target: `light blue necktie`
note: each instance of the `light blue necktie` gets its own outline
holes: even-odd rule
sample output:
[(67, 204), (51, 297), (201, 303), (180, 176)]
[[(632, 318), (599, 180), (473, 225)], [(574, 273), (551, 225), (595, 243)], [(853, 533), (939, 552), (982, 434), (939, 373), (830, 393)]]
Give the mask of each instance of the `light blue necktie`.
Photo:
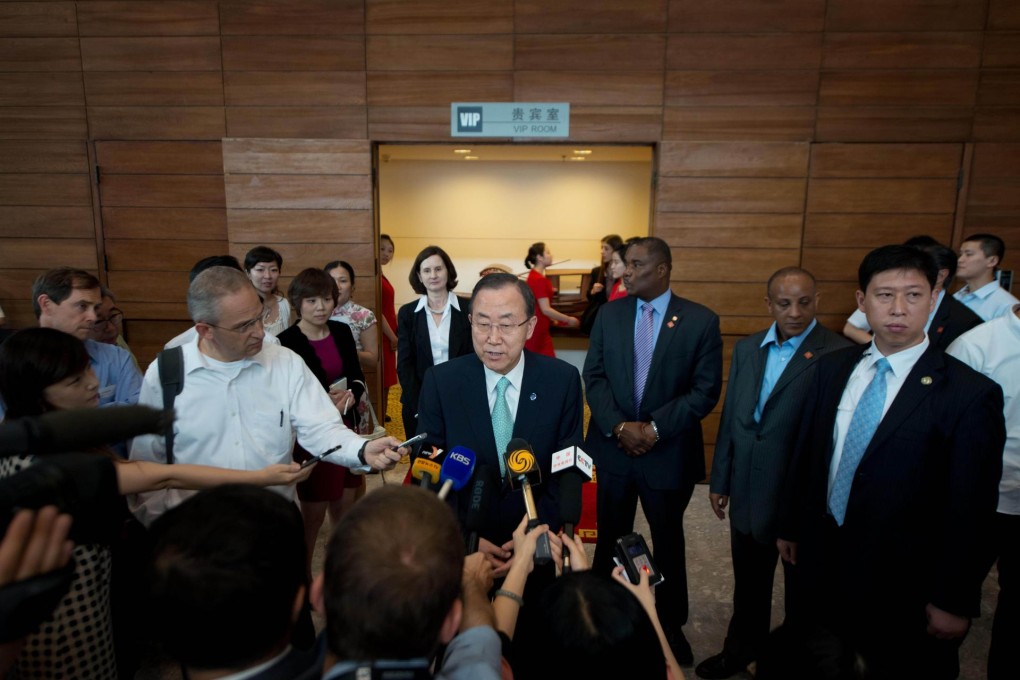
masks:
[(507, 445), (511, 439), (514, 425), (506, 397), (506, 392), (511, 383), (505, 376), (500, 378), (496, 386), (496, 398), (491, 415), (492, 427), (496, 445), (496, 451), (499, 463), (501, 475), (505, 477), (506, 473), (504, 455)]
[(862, 395), (854, 411), (847, 433), (843, 450), (829, 497), (829, 508), (838, 525), (842, 526), (844, 522), (849, 496), (856, 470), (881, 420), (887, 393), (886, 375), (891, 369), (887, 358), (881, 358), (875, 363), (876, 374)]
[(634, 363), (634, 385), (635, 417), (640, 419), (641, 404), (652, 358), (654, 333), (655, 331), (653, 318), (654, 308), (651, 303), (646, 302), (642, 304), (642, 316), (635, 334)]

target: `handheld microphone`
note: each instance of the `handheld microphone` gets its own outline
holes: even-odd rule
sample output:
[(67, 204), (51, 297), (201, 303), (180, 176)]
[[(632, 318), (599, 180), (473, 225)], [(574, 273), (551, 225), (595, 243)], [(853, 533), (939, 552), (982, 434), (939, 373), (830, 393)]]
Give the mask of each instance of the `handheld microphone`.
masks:
[[(573, 539), (575, 526), (579, 523), (582, 511), (582, 486), (585, 480), (578, 474), (566, 474), (560, 479), (559, 490), (559, 510), (563, 533), (565, 538)], [(565, 547), (563, 553), (563, 574), (571, 571), (569, 552)]]
[(498, 474), (494, 468), (482, 465), (478, 467), (470, 486), (470, 502), (465, 521), (466, 528), (469, 533), (467, 541), (467, 555), (478, 551), (479, 537), (479, 532), (485, 525), (491, 511), (494, 498), (500, 487), (500, 480)]
[(444, 500), (451, 490), (458, 491), (464, 487), (472, 477), (476, 463), (476, 455), (472, 450), (456, 445), (447, 455), (440, 468), (440, 480), (443, 484), (438, 494), (439, 499)]
[(20, 418), (0, 425), (0, 455), (44, 454), (77, 451), (128, 439), (142, 434), (163, 434), (173, 425), (174, 413), (143, 406), (122, 406), (54, 411), (35, 417)]
[[(541, 472), (531, 446), (524, 439), (516, 438), (509, 441), (504, 457), (509, 480), (512, 488), (520, 487), (523, 491), (528, 520), (528, 531), (532, 530), (540, 523), (538, 517), (532, 490), (532, 485), (541, 483)], [(534, 561), (536, 565), (543, 565), (548, 563), (553, 559), (547, 535), (542, 535), (537, 541)]]
[(441, 467), (440, 464), (426, 457), (419, 457), (414, 460), (411, 470), (412, 477), (417, 480), (422, 488), (429, 490), (433, 485), (438, 484)]
[[(590, 457), (578, 447), (571, 446), (553, 454), (552, 458), (551, 471), (559, 477), (559, 513), (564, 535), (572, 539), (575, 526), (579, 523), (582, 510), (582, 484), (593, 477), (593, 463)], [(568, 550), (563, 551), (563, 573), (571, 571)]]

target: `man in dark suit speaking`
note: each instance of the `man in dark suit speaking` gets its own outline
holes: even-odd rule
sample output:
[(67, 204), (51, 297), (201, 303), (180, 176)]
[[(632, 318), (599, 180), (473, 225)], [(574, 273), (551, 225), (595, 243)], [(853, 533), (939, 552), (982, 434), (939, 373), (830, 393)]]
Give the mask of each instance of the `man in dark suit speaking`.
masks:
[[(699, 663), (695, 673), (702, 678), (726, 678), (744, 670), (763, 650), (770, 627), (773, 582), (778, 554), (776, 546), (776, 522), (780, 499), (814, 366), (825, 353), (851, 345), (849, 341), (819, 324), (816, 319), (818, 293), (814, 276), (803, 268), (789, 267), (777, 271), (769, 278), (765, 303), (775, 322), (768, 328), (739, 341), (734, 348), (711, 474), (710, 499), (714, 513), (722, 520), (728, 506), (730, 513), (730, 535), (734, 575), (733, 613), (722, 652)], [(787, 588), (787, 602), (791, 596), (791, 588)]]
[(935, 347), (923, 329), (934, 302), (937, 268), (929, 254), (906, 246), (886, 246), (870, 252), (859, 267), (857, 300), (875, 335), (871, 343), (832, 352), (819, 360), (807, 399), (793, 465), (791, 486), (781, 511), (778, 547), (784, 560), (795, 563), (805, 580), (808, 619), (837, 637), (846, 653), (862, 659), (869, 677), (956, 678), (959, 672), (958, 648), (980, 606), (981, 584), (991, 562), (991, 541), (1005, 435), (1002, 392), (998, 385)]
[[(541, 471), (541, 484), (533, 488), (540, 520), (558, 527), (557, 480), (550, 475), (551, 454), (568, 446), (582, 444), (583, 405), (578, 371), (564, 361), (524, 351), (524, 345), (536, 326), (535, 299), (529, 287), (515, 276), (501, 273), (484, 276), (473, 289), (470, 317), (475, 354), (460, 357), (433, 367), (426, 373), (419, 402), (417, 431), (429, 433), (425, 443), (447, 449), (460, 445), (473, 450), (477, 457), (477, 468), (488, 467), (502, 480), (497, 507), (480, 533), (479, 548), (489, 557), (499, 578), (509, 566), (512, 533), (526, 512), (522, 492), (510, 490), (502, 458), (510, 438), (522, 438), (531, 444)], [(463, 526), (468, 512), (470, 495), (468, 486), (453, 499)]]
[(694, 657), (680, 627), (687, 622), (688, 606), (683, 515), (697, 482), (705, 477), (704, 449), (701, 421), (717, 404), (721, 388), (722, 344), (717, 316), (705, 307), (670, 293), (671, 252), (665, 242), (652, 236), (637, 240), (627, 250), (624, 280), (629, 296), (602, 306), (595, 320), (583, 373), (592, 416), (584, 446), (596, 463), (598, 482), (597, 498), (598, 534), (593, 568), (608, 574), (612, 569), (615, 540), (632, 531), (638, 497), (650, 526), (655, 561), (666, 579), (657, 589), (657, 611), (678, 662), (689, 665)]

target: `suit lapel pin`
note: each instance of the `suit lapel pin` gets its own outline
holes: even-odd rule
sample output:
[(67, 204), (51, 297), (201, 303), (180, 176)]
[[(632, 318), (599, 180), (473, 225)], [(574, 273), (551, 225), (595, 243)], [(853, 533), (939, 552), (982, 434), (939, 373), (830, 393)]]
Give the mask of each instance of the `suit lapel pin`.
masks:
[(672, 328), (674, 327), (677, 320), (677, 316), (674, 315), (671, 319), (667, 324), (668, 328)]
[(921, 379), (921, 384), (927, 386), (932, 385), (933, 381), (932, 377), (928, 376), (923, 376)]
[(536, 393), (531, 393), (529, 397), (530, 401), (534, 401), (538, 398), (537, 397)]
[(936, 329), (936, 333), (940, 335), (943, 333), (945, 327), (941, 326)]
[(806, 351), (803, 356), (804, 356), (805, 359), (810, 359), (813, 357), (813, 353), (810, 351)]

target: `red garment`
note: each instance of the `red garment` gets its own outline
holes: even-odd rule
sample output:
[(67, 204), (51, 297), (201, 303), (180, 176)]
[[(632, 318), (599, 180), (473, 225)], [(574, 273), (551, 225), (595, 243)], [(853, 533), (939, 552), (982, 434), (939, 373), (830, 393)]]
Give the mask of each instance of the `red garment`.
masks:
[(551, 283), (546, 277), (535, 270), (531, 270), (528, 275), (527, 282), (533, 293), (536, 300), (536, 314), (538, 322), (530, 339), (525, 343), (525, 348), (534, 352), (552, 357), (556, 357), (550, 333), (550, 320), (542, 311), (538, 303), (538, 299), (545, 298), (551, 302), (554, 296), (554, 291)]
[[(343, 495), (344, 489), (350, 486), (351, 482), (348, 477), (356, 477), (345, 467), (327, 463), (317, 463), (309, 478), (296, 485), (299, 500), (309, 502), (338, 501)], [(328, 336), (322, 339), (309, 341), (325, 372), (329, 381), (332, 382), (344, 375), (343, 361), (332, 337)], [(312, 456), (298, 444), (294, 445), (294, 459), (301, 463)], [(352, 425), (354, 421), (348, 420), (345, 424)]]
[[(395, 292), (393, 287), (385, 276), (381, 274), (381, 299), (380, 312), (392, 331), (396, 334), (397, 326), (395, 307)], [(396, 361), (395, 348), (384, 334), (382, 342), (383, 356), (383, 372), (384, 388), (388, 388), (398, 383), (396, 368)]]
[(614, 285), (612, 290), (609, 296), (608, 300), (611, 301), (622, 298), (627, 296), (628, 294), (625, 288), (624, 289), (622, 278)]

